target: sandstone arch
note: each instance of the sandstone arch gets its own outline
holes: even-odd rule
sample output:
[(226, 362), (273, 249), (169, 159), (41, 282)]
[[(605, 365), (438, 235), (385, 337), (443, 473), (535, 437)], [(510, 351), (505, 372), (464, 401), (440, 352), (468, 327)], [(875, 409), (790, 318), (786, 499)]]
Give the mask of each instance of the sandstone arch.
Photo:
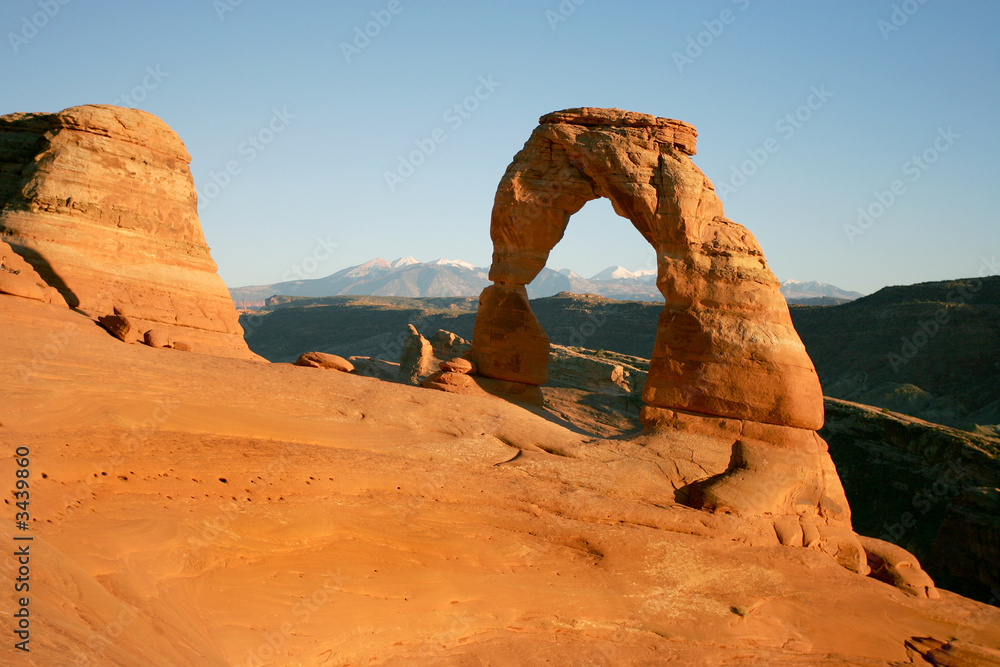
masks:
[[(482, 294), (473, 341), (473, 357), (482, 375), (509, 381), (544, 384), (549, 342), (530, 309), (524, 287), (543, 269), (550, 250), (561, 239), (569, 219), (589, 200), (608, 197), (617, 213), (630, 221), (657, 252), (658, 286), (665, 299), (643, 398), (647, 406), (812, 430), (823, 424), (822, 392), (814, 367), (793, 327), (787, 307), (757, 241), (749, 231), (726, 218), (712, 184), (693, 163), (697, 132), (689, 123), (616, 109), (578, 108), (547, 114), (504, 174), (497, 191), (490, 226), (494, 249), (490, 278), (494, 283)], [(645, 410), (646, 418), (654, 418), (655, 411)]]
[(642, 418), (651, 434), (672, 430), (680, 439), (695, 437), (706, 451), (723, 452), (729, 463), (682, 487), (677, 498), (695, 507), (738, 514), (771, 522), (781, 543), (821, 548), (851, 570), (867, 572), (864, 553), (851, 528), (849, 506), (825, 442), (815, 432), (823, 423), (823, 394), (813, 366), (791, 322), (788, 307), (752, 233), (726, 218), (713, 186), (689, 158), (695, 153), (696, 130), (684, 122), (613, 109), (581, 108), (546, 114), (506, 171), (498, 187), (490, 225), (494, 249), (489, 285), (481, 295), (472, 344), (472, 358), (482, 375), (514, 383), (543, 384), (547, 377), (548, 339), (532, 313), (524, 286), (544, 267), (549, 251), (561, 238), (571, 215), (593, 198), (608, 197), (617, 213), (630, 220), (656, 251), (659, 288), (665, 299), (643, 396)]

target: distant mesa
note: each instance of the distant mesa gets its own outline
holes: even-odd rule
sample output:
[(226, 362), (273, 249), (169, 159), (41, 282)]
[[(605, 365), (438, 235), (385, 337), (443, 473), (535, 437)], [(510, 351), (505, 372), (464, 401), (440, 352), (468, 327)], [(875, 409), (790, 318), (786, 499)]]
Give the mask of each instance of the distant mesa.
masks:
[(36, 273), (42, 285), (53, 288), (67, 304), (95, 318), (112, 314), (117, 306), (127, 312), (130, 323), (140, 332), (156, 328), (169, 338), (189, 340), (195, 350), (221, 355), (255, 358), (245, 343), (234, 306), (212, 260), (198, 220), (196, 193), (189, 167), (190, 157), (181, 139), (163, 122), (147, 112), (104, 105), (85, 105), (54, 113), (13, 113), (0, 118), (0, 239)]

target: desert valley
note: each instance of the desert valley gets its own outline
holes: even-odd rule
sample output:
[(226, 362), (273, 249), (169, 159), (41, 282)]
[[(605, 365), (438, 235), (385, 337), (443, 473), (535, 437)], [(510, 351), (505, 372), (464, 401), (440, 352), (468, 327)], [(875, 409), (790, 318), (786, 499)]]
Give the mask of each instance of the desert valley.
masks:
[[(434, 298), (266, 296), (266, 309), (238, 312), (204, 242), (186, 146), (164, 122), (143, 111), (97, 105), (0, 117), (0, 327), (0, 438), (4, 484), (3, 665), (1000, 665), (1000, 447), (996, 391), (998, 278), (982, 276), (943, 286), (896, 288), (837, 306), (789, 307), (752, 233), (725, 217), (711, 182), (694, 166), (696, 131), (687, 123), (614, 109), (576, 108), (545, 115), (500, 182), (492, 214), (493, 263), (481, 297)], [(608, 198), (656, 250), (658, 303), (563, 293), (529, 302), (527, 290), (573, 213), (598, 196)], [(882, 377), (878, 360), (894, 350), (894, 333), (861, 356), (844, 335), (904, 330), (944, 306), (961, 327), (908, 358), (908, 377)]]

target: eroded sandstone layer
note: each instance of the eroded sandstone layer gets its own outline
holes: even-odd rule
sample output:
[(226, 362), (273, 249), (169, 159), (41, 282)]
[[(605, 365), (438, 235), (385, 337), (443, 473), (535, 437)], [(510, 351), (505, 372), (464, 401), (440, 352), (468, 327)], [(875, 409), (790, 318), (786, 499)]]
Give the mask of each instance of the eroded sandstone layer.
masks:
[(799, 516), (802, 525), (778, 527), (783, 541), (799, 545), (820, 540), (809, 527), (816, 524), (830, 528), (830, 548), (852, 569), (865, 570), (862, 551), (851, 535), (849, 507), (824, 443), (814, 432), (823, 425), (823, 397), (817, 374), (792, 324), (788, 309), (756, 239), (747, 229), (726, 218), (711, 181), (692, 163), (697, 133), (690, 124), (616, 109), (576, 108), (545, 115), (501, 178), (490, 222), (494, 251), (490, 286), (482, 293), (475, 325), (472, 355), (481, 375), (534, 385), (546, 382), (548, 338), (531, 311), (524, 288), (544, 267), (549, 253), (564, 234), (570, 217), (592, 199), (608, 197), (617, 213), (630, 221), (657, 252), (657, 286), (665, 299), (643, 394), (643, 419), (648, 426), (696, 433), (733, 444), (728, 469), (716, 470), (686, 490), (689, 503), (699, 507), (754, 516)]
[(138, 335), (154, 327), (198, 351), (242, 357), (254, 357), (245, 344), (235, 308), (213, 262), (198, 220), (196, 193), (189, 167), (190, 157), (182, 141), (164, 122), (146, 112), (103, 105), (72, 107), (56, 114), (18, 113), (0, 117), (0, 235), (73, 308), (95, 317), (112, 313), (116, 307), (135, 324)]

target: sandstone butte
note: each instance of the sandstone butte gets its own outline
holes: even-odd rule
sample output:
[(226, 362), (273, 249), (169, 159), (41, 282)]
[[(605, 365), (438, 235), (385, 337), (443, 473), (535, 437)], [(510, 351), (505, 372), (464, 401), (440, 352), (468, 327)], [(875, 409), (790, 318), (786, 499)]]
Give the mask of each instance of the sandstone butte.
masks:
[(45, 283), (59, 293), (66, 304), (94, 317), (111, 314), (115, 308), (128, 317), (141, 341), (144, 331), (156, 328), (173, 340), (188, 342), (193, 349), (245, 358), (254, 356), (245, 344), (235, 307), (210, 255), (198, 218), (196, 193), (188, 165), (191, 159), (181, 139), (162, 121), (146, 112), (103, 105), (86, 105), (53, 114), (19, 113), (0, 116), (0, 241), (29, 263)]
[[(29, 449), (30, 517), (25, 531), (14, 526), (14, 496), (7, 499), (2, 539), (30, 536), (30, 654), (17, 651), (11, 631), (21, 603), (4, 595), (5, 633), (0, 663), (35, 665), (659, 665), (998, 664), (1000, 610), (942, 590), (938, 596), (911, 556), (892, 544), (854, 536), (836, 473), (814, 431), (822, 417), (818, 385), (752, 235), (723, 217), (707, 180), (692, 166), (695, 130), (684, 123), (612, 110), (580, 109), (547, 116), (501, 182), (494, 213), (495, 285), (483, 297), (471, 363), (445, 364), (438, 383), (449, 387), (528, 388), (544, 380), (545, 360), (522, 287), (586, 197), (607, 196), (658, 244), (661, 288), (670, 295), (646, 388), (645, 432), (632, 438), (600, 438), (538, 406), (514, 403), (487, 393), (442, 392), (356, 375), (251, 359), (203, 243), (182, 145), (162, 122), (144, 113), (106, 107), (80, 107), (57, 114), (17, 114), (0, 119), (4, 238), (16, 285), (0, 297), (0, 479), (13, 490), (18, 447)], [(192, 352), (119, 342), (94, 322), (117, 308), (136, 321), (193, 341)], [(0, 587), (13, 592), (18, 568), (10, 555), (0, 558)], [(154, 268), (140, 261), (147, 251), (158, 259)]]

